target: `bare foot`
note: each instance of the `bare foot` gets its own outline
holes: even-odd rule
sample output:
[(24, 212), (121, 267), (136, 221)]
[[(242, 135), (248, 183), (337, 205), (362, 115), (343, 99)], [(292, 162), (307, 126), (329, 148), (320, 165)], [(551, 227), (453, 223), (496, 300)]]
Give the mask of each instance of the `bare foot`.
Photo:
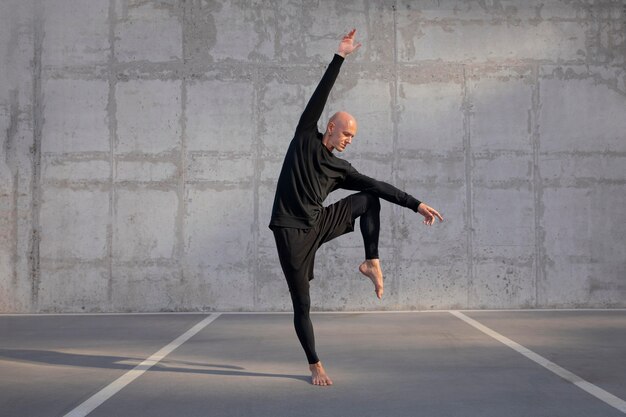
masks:
[(383, 274), (380, 265), (379, 259), (368, 259), (362, 263), (359, 267), (359, 271), (366, 276), (369, 277), (374, 284), (377, 297), (381, 300), (383, 293)]
[(332, 385), (333, 383), (331, 379), (327, 375), (320, 361), (316, 362), (318, 363), (308, 365), (312, 374), (312, 381), (313, 385), (318, 385), (323, 386)]

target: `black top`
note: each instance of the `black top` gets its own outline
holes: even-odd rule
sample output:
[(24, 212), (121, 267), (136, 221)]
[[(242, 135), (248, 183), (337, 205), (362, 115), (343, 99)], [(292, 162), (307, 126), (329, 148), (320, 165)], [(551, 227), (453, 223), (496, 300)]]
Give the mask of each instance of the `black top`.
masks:
[(336, 53), (306, 107), (301, 117), (285, 157), (278, 181), (271, 218), (270, 226), (306, 229), (315, 227), (325, 199), (329, 193), (339, 188), (360, 191), (366, 191), (393, 203), (409, 208), (416, 212), (420, 203), (417, 199), (389, 184), (374, 179), (361, 174), (346, 161), (333, 155), (322, 143), (323, 134), (317, 131), (317, 124), (344, 59)]

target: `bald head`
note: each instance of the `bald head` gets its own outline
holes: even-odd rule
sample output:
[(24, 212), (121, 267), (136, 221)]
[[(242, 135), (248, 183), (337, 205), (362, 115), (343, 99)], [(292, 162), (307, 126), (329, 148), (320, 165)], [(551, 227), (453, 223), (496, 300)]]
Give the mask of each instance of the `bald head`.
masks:
[(322, 141), (325, 146), (331, 151), (335, 149), (341, 152), (345, 149), (347, 145), (351, 143), (352, 139), (356, 134), (357, 128), (357, 123), (355, 117), (344, 111), (339, 111), (332, 115), (328, 123), (327, 128)]
[(334, 114), (330, 117), (329, 123), (332, 122), (339, 124), (339, 123), (344, 124), (348, 124), (352, 123), (356, 124), (356, 121), (354, 117), (350, 114), (344, 111), (339, 111)]

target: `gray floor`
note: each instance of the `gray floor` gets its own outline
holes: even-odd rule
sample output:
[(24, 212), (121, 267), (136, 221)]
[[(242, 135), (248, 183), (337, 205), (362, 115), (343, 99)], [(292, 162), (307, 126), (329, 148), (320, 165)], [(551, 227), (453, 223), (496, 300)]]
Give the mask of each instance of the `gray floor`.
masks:
[[(291, 314), (223, 314), (89, 414), (93, 416), (272, 416), (481, 416), (611, 417), (625, 414), (447, 312), (410, 312), (402, 313), (327, 313), (314, 315), (318, 352), (335, 384), (331, 387), (310, 386), (306, 360), (293, 331)], [(63, 416), (209, 315), (197, 314), (162, 314), (158, 315), (84, 315), (28, 316), (0, 315), (0, 415), (15, 417)], [(560, 311), (471, 311), (464, 314), (621, 399), (626, 399), (626, 310)]]

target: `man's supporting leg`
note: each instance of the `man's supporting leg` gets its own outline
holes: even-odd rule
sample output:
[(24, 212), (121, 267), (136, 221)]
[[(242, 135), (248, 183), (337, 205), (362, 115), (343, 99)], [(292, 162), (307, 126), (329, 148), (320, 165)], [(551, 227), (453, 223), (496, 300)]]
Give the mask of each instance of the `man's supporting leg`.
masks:
[(310, 316), (310, 306), (309, 279), (312, 275), (312, 268), (314, 264), (314, 259), (308, 258), (305, 254), (310, 253), (311, 247), (315, 242), (310, 241), (312, 231), (284, 228), (275, 228), (273, 230), (280, 261), (290, 292), (293, 306), (295, 331), (306, 355), (312, 375), (312, 384), (317, 385), (332, 385), (332, 380), (327, 376), (323, 367), (316, 354), (313, 328)]
[(360, 228), (364, 243), (365, 253), (366, 260), (359, 266), (359, 271), (371, 279), (374, 284), (377, 297), (382, 299), (383, 291), (383, 274), (380, 265), (378, 250), (378, 246), (380, 227), (380, 202), (378, 197), (366, 192), (360, 192), (349, 196), (351, 203), (351, 212), (353, 220), (360, 216)]
[(332, 380), (327, 375), (324, 368), (315, 351), (315, 343), (313, 327), (310, 317), (310, 306), (309, 283), (308, 276), (301, 276), (300, 279), (294, 280), (288, 278), (294, 313), (294, 326), (298, 337), (307, 357), (310, 370), (312, 374), (312, 384), (324, 386), (333, 384)]
[(289, 286), (293, 305), (295, 331), (308, 359), (309, 364), (320, 362), (315, 350), (315, 343), (313, 327), (310, 318), (310, 303), (309, 284), (307, 276), (300, 279), (292, 279)]

